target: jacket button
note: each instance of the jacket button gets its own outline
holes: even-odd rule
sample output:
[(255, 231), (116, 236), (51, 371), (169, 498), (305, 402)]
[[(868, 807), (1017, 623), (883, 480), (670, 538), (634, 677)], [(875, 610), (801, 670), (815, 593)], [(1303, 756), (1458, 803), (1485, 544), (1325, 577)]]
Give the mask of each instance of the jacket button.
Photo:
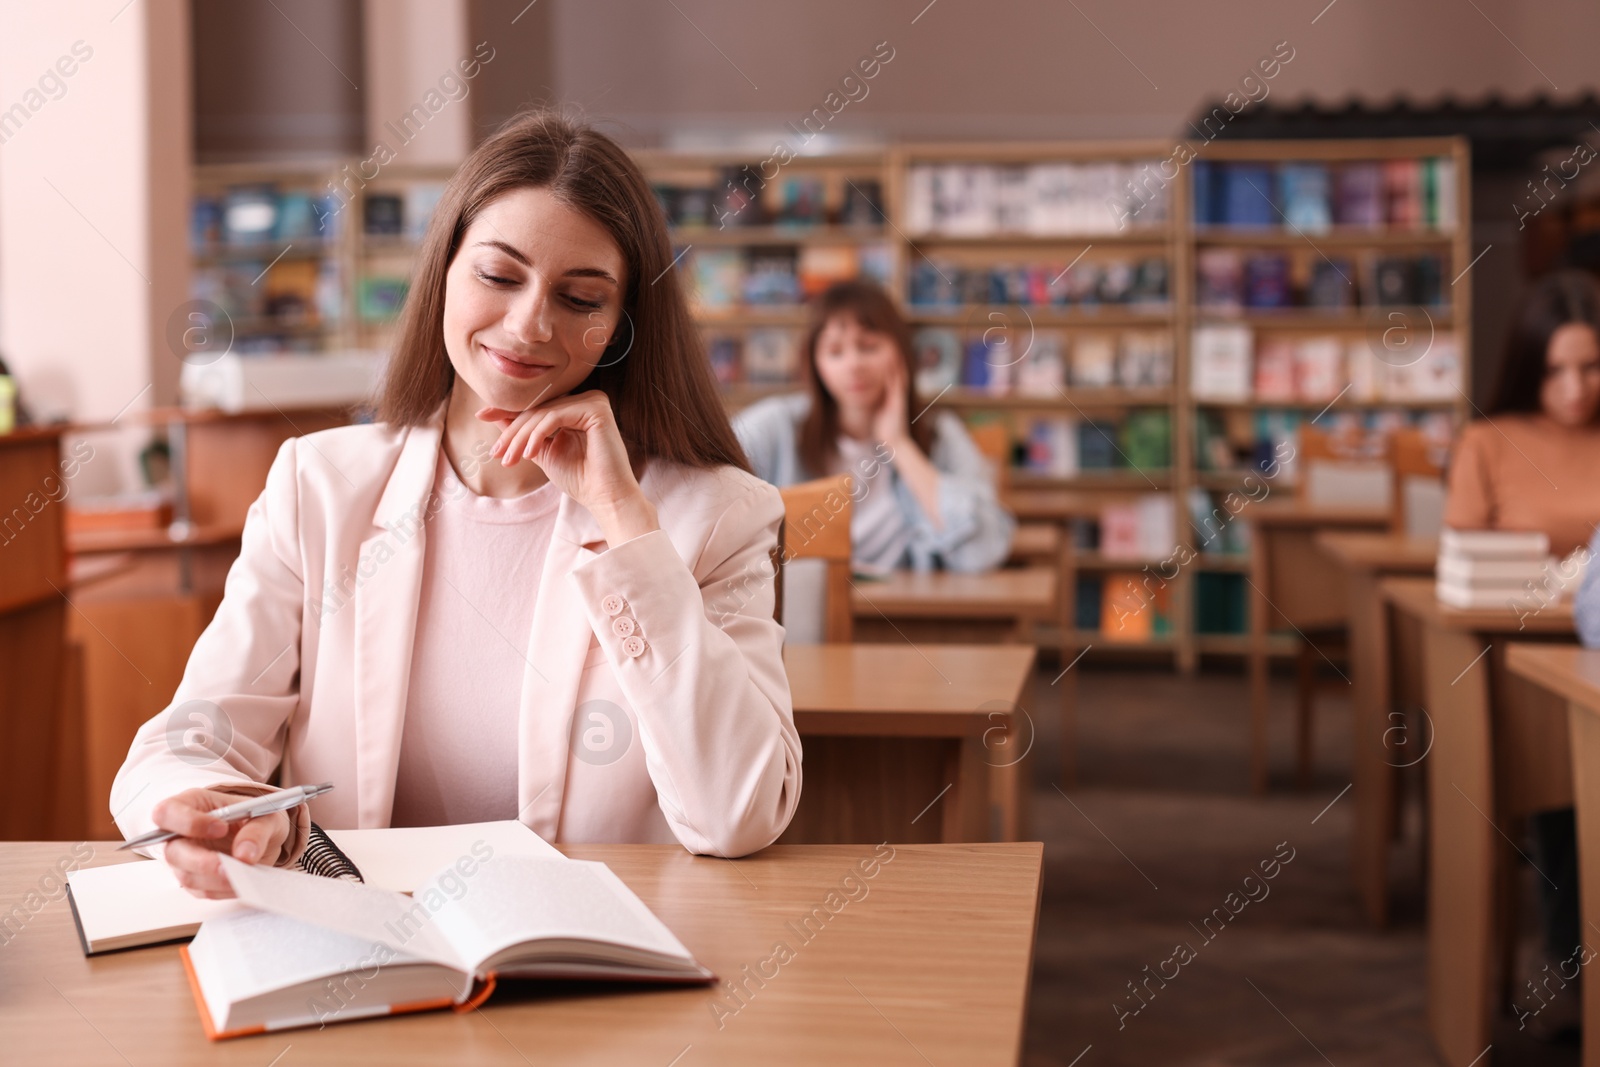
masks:
[(626, 638), (633, 634), (635, 629), (634, 619), (624, 615), (619, 615), (613, 620), (612, 627), (614, 633), (619, 637)]
[(624, 640), (622, 644), (622, 649), (628, 656), (636, 658), (643, 654), (646, 648), (646, 643), (639, 635), (631, 635)]
[(623, 609), (625, 605), (623, 598), (615, 594), (605, 596), (601, 603), (602, 608), (608, 615), (615, 616), (619, 614)]

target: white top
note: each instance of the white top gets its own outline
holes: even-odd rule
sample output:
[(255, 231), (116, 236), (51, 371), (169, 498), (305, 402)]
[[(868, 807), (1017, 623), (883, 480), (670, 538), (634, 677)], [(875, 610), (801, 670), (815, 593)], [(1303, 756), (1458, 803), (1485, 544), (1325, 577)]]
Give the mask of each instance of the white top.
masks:
[(501, 499), (477, 495), (461, 481), (441, 447), (424, 533), (424, 565), (391, 824), (396, 827), (445, 825), (518, 818), (518, 722), (522, 679), (534, 654), (528, 645), (541, 571), (554, 526), (560, 492), (552, 482), (517, 498)]
[(889, 450), (875, 442), (860, 440), (841, 434), (837, 441), (838, 455), (832, 472), (851, 475), (852, 518), (851, 523), (852, 561), (859, 570), (873, 572), (890, 570), (903, 565), (916, 529), (895, 498), (890, 464), (883, 459)]

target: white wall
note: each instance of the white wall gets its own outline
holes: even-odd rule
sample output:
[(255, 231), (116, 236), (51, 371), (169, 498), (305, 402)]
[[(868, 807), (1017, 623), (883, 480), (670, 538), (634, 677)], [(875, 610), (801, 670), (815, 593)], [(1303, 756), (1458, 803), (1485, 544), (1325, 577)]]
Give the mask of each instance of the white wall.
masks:
[[(184, 243), (189, 195), (188, 15), (184, 0), (87, 0), (69, 4), (6, 3), (0, 28), (0, 123), (4, 143), (0, 145), (0, 344), (36, 414), (97, 421), (172, 400), (180, 362), (165, 344), (166, 319), (187, 297), (187, 257)], [(128, 483), (132, 472), (125, 452), (117, 462), (90, 465), (81, 488)]]

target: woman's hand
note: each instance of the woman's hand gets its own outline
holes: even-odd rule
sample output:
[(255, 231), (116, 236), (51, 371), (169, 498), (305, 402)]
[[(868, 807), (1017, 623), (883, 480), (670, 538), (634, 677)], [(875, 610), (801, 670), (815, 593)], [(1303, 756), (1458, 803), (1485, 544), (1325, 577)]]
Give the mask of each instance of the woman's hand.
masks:
[(607, 395), (603, 391), (591, 390), (577, 394), (564, 396), (521, 412), (489, 407), (478, 410), (477, 418), (502, 425), (502, 432), (490, 452), (507, 466), (526, 459), (538, 465), (559, 489), (590, 511), (600, 524), (609, 544), (614, 545), (659, 528), (655, 509), (644, 496), (635, 477)]
[(151, 813), (157, 827), (183, 835), (166, 842), (164, 856), (180, 883), (193, 895), (210, 899), (232, 898), (236, 895), (221, 868), (219, 854), (226, 852), (244, 863), (276, 862), (292, 829), (292, 812), (280, 812), (236, 822), (224, 822), (210, 815), (213, 810), (241, 801), (242, 796), (201, 788), (184, 791), (157, 803)]
[(907, 375), (903, 362), (897, 360), (886, 384), (884, 397), (873, 417), (872, 434), (875, 440), (893, 445), (899, 445), (909, 437), (909, 421), (906, 403)]

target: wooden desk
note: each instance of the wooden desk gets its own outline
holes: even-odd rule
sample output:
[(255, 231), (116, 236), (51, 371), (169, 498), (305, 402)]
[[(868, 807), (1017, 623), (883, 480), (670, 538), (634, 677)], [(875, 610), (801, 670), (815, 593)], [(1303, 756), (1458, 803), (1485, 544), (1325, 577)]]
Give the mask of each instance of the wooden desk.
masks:
[(60, 432), (54, 428), (25, 428), (0, 436), (0, 839), (13, 840), (83, 833), (84, 808), (76, 781), (81, 782), (81, 673), (76, 652), (69, 647), (64, 505), (72, 487), (61, 459)]
[(1511, 609), (1458, 610), (1438, 604), (1430, 578), (1389, 578), (1380, 580), (1381, 596), (1422, 625), (1425, 707), (1434, 735), (1427, 764), (1430, 809), (1428, 911), (1428, 1020), (1433, 1039), (1446, 1063), (1466, 1067), (1489, 1046), (1491, 1023), (1497, 1004), (1509, 999), (1509, 938), (1514, 866), (1511, 849), (1521, 817), (1540, 811), (1564, 808), (1573, 803), (1570, 750), (1564, 702), (1505, 668), (1506, 645), (1513, 640), (1572, 639), (1571, 605), (1558, 605), (1520, 619)]
[(1268, 788), (1268, 674), (1270, 650), (1269, 633), (1276, 621), (1300, 631), (1344, 625), (1347, 595), (1341, 571), (1328, 567), (1312, 540), (1319, 528), (1386, 529), (1391, 519), (1388, 510), (1319, 507), (1290, 498), (1273, 498), (1250, 504), (1240, 512), (1240, 518), (1252, 524), (1249, 583), (1253, 586), (1249, 614), (1249, 667), (1251, 710), (1251, 788), (1260, 795)]
[[(1036, 624), (1052, 620), (1060, 627), (1065, 657), (1072, 605), (1071, 590), (1060, 589), (1058, 567), (1003, 568), (980, 574), (898, 571), (881, 580), (853, 580), (852, 596), (856, 642), (909, 643), (917, 647), (940, 643), (1016, 642), (1037, 645)], [(1057, 684), (1063, 780), (1069, 785), (1074, 780), (1076, 673), (1068, 670)]]
[(1034, 723), (1021, 704), (1036, 655), (1033, 646), (1003, 645), (792, 645), (784, 649), (797, 727), (804, 741), (804, 786), (800, 805), (784, 842), (973, 841), (989, 837), (988, 800), (999, 808), (999, 839), (1013, 842), (1025, 834), (1028, 754), (1034, 739)]
[[(705, 965), (748, 990), (742, 1006), (727, 986), (679, 988), (505, 985), (476, 1013), (432, 1012), (213, 1042), (206, 1041), (174, 945), (83, 958), (64, 899), (38, 909), (4, 948), (0, 1022), (7, 1062), (265, 1066), (292, 1046), (282, 1065), (524, 1065), (528, 1063), (668, 1064), (1018, 1064), (1020, 1054), (1040, 889), (1041, 845), (898, 845), (872, 878), (806, 942), (793, 932), (875, 849), (867, 846), (778, 846), (738, 862), (691, 856), (678, 846), (569, 846), (567, 855), (607, 862)], [(0, 901), (20, 902), (72, 847), (64, 842), (0, 845)], [(781, 940), (794, 954), (764, 980), (758, 973)], [(110, 845), (96, 844), (93, 864), (110, 860)]]
[[(1389, 609), (1379, 595), (1379, 578), (1396, 574), (1432, 575), (1437, 554), (1437, 540), (1418, 540), (1391, 533), (1324, 531), (1314, 534), (1314, 545), (1342, 567), (1347, 592), (1353, 737), (1352, 762), (1354, 821), (1352, 833), (1352, 878), (1369, 924), (1381, 928), (1387, 924), (1389, 907), (1388, 853), (1397, 819), (1397, 771), (1422, 752), (1422, 741), (1403, 749), (1389, 747), (1384, 740), (1396, 722), (1392, 717), (1395, 687), (1419, 699), (1406, 701), (1406, 706), (1420, 706), (1420, 673), (1414, 666), (1421, 656), (1414, 640), (1402, 652), (1401, 630), (1412, 631), (1414, 627), (1390, 627)], [(1411, 741), (1409, 730), (1396, 735)]]
[[(1567, 702), (1573, 788), (1577, 822), (1581, 923), (1585, 945), (1593, 945), (1591, 931), (1600, 924), (1600, 679), (1600, 651), (1567, 644), (1518, 644), (1508, 646), (1505, 665), (1510, 672), (1556, 695)], [(1586, 979), (1583, 983), (1583, 1064), (1588, 1067), (1600, 1066), (1600, 981)]]

